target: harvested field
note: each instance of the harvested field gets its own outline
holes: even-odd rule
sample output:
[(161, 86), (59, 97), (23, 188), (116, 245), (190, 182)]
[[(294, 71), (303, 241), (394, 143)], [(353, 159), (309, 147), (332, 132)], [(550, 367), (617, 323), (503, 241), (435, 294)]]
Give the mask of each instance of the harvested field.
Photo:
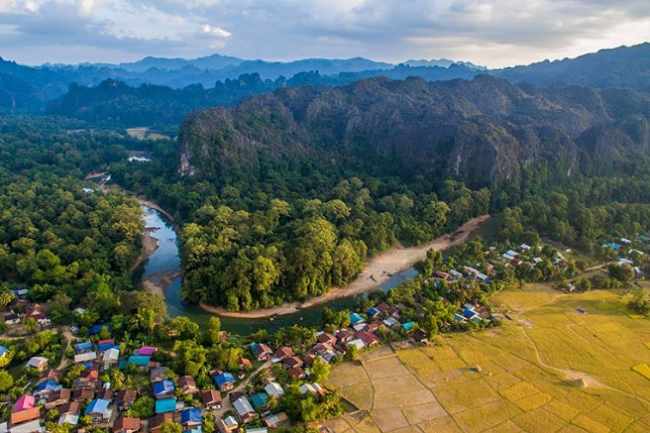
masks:
[[(498, 294), (492, 301), (515, 319), (504, 323), (502, 327), (472, 334), (443, 335), (437, 338), (433, 346), (392, 351), (384, 348), (363, 355), (360, 365), (344, 364), (333, 369), (328, 385), (341, 390), (342, 395), (366, 412), (360, 412), (361, 421), (353, 424), (348, 416), (327, 422), (336, 433), (573, 433), (637, 433), (650, 431), (650, 320), (633, 318), (620, 300), (620, 293), (613, 291), (594, 291), (583, 294), (562, 294), (544, 285), (536, 284)], [(470, 367), (479, 367), (480, 372), (470, 371)], [(581, 308), (588, 314), (578, 313)]]

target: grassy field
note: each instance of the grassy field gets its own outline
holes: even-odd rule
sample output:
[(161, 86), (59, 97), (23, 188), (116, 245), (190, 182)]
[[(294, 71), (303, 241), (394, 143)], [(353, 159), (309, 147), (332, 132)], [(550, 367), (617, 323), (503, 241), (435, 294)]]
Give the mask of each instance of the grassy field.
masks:
[[(505, 322), (503, 327), (472, 334), (445, 335), (438, 338), (436, 346), (401, 350), (394, 353), (386, 347), (363, 357), (361, 364), (344, 364), (332, 370), (329, 386), (339, 389), (343, 396), (359, 408), (358, 412), (331, 421), (330, 426), (336, 433), (472, 433), (485, 432), (578, 433), (650, 433), (650, 320), (634, 318), (621, 301), (619, 293), (603, 291), (566, 295), (542, 285), (528, 285), (522, 290), (510, 290), (499, 294), (493, 301), (497, 308), (508, 311), (513, 320)], [(469, 367), (478, 367), (480, 372), (470, 371)]]

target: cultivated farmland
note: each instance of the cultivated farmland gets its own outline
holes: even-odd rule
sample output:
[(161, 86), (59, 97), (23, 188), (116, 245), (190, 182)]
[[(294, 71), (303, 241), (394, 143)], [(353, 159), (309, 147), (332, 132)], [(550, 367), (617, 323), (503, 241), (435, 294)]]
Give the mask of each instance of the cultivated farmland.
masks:
[(650, 320), (637, 318), (626, 309), (619, 292), (603, 291), (566, 295), (542, 285), (528, 285), (523, 290), (515, 289), (498, 294), (492, 302), (507, 313), (513, 320), (506, 320), (502, 327), (472, 334), (458, 334), (439, 336), (434, 346), (400, 350), (395, 353), (384, 350), (363, 356), (360, 365), (345, 364), (332, 370), (329, 386), (336, 388), (360, 410), (329, 423), (336, 433), (468, 433), (491, 432), (572, 433), (633, 433), (650, 432)]

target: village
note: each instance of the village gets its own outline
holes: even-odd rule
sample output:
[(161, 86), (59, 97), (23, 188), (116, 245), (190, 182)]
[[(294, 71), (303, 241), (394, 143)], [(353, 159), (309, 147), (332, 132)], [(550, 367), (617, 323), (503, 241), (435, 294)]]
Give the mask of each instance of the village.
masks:
[[(438, 331), (463, 331), (498, 325), (507, 316), (492, 311), (484, 296), (499, 288), (505, 279), (517, 275), (519, 279), (538, 271), (543, 278), (568, 280), (581, 274), (560, 250), (548, 246), (521, 244), (512, 248), (488, 247), (470, 242), (445, 259), (432, 254), (416, 267), (420, 275), (401, 289), (360, 300), (361, 310), (346, 312), (343, 320), (327, 323), (310, 338), (294, 345), (274, 345), (267, 341), (244, 341), (221, 330), (221, 344), (241, 347), (244, 354), (237, 361), (237, 369), (226, 369), (219, 365), (209, 365), (210, 384), (199, 386), (192, 375), (175, 373), (170, 362), (176, 355), (173, 346), (137, 345), (132, 341), (120, 341), (111, 335), (111, 323), (96, 324), (86, 329), (76, 325), (55, 332), (46, 308), (29, 300), (29, 289), (16, 290), (4, 313), (5, 338), (0, 349), (0, 365), (16, 367), (18, 343), (24, 338), (46, 333), (52, 343), (58, 338), (59, 355), (44, 351), (35, 354), (18, 366), (31, 379), (22, 386), (23, 393), (5, 402), (7, 422), (0, 424), (0, 432), (27, 433), (50, 431), (111, 431), (115, 433), (153, 432), (230, 433), (238, 432), (261, 433), (298, 424), (327, 431), (321, 423), (324, 417), (338, 414), (347, 409), (334, 390), (327, 389), (320, 383), (326, 380), (331, 366), (344, 361), (356, 361), (359, 351), (368, 351), (384, 343), (400, 341), (427, 346)], [(625, 238), (603, 243), (603, 252), (610, 262), (632, 267), (637, 278), (643, 275), (643, 260), (649, 247), (650, 237), (640, 235), (632, 241)], [(432, 300), (443, 301), (446, 309), (433, 315), (425, 306)], [(426, 325), (430, 316), (440, 323), (432, 328)], [(328, 407), (327, 411), (311, 410), (320, 405)], [(172, 341), (179, 336), (169, 331)], [(302, 408), (288, 413), (294, 405)]]

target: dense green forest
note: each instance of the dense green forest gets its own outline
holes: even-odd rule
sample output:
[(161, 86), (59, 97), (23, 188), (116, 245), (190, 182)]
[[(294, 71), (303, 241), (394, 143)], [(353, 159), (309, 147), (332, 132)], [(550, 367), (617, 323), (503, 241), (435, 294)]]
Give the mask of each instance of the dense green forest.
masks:
[(144, 166), (125, 163), (112, 164), (113, 179), (125, 188), (143, 191), (185, 223), (181, 235), (181, 245), (184, 274), (184, 293), (188, 300), (226, 306), (235, 311), (276, 305), (284, 301), (301, 300), (326, 293), (332, 286), (345, 286), (361, 271), (364, 260), (400, 242), (406, 245), (418, 244), (450, 231), (470, 218), (488, 212), (491, 196), (487, 189), (472, 191), (461, 183), (449, 181), (436, 191), (433, 184), (420, 178), (408, 182), (398, 177), (375, 175), (364, 171), (362, 167), (333, 166), (330, 161), (314, 160), (306, 167), (298, 160), (285, 159), (280, 163), (270, 162), (262, 168), (263, 178), (221, 183), (178, 178), (168, 161), (176, 155), (169, 144), (159, 143), (152, 163)]
[(111, 306), (119, 303), (119, 291), (133, 289), (129, 269), (140, 251), (143, 222), (137, 201), (119, 192), (101, 193), (83, 180), (84, 174), (100, 164), (126, 158), (126, 148), (115, 144), (115, 134), (68, 134), (68, 128), (79, 126), (64, 120), (52, 118), (13, 117), (0, 119), (0, 280), (4, 291), (14, 288), (30, 288), (29, 299), (43, 302), (55, 297), (64, 304), (82, 304), (92, 308), (100, 315), (113, 313)]

